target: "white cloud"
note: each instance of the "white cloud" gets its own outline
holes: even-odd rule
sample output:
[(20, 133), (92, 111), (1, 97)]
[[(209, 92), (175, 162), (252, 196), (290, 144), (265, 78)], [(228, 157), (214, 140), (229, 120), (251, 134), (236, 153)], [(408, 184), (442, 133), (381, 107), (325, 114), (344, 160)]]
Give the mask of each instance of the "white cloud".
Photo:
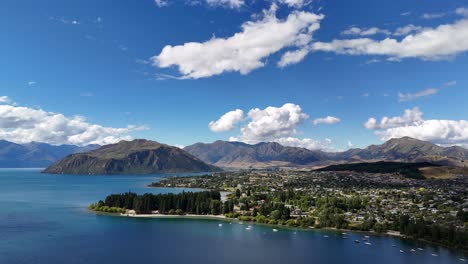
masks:
[(433, 95), (438, 93), (440, 91), (437, 89), (433, 88), (429, 88), (415, 93), (400, 93), (398, 94), (399, 102), (411, 101), (412, 100), (422, 97)]
[(349, 150), (350, 149), (354, 147), (354, 144), (350, 141), (348, 140), (347, 146)]
[(240, 8), (243, 4), (244, 6), (244, 0), (206, 0), (207, 4), (214, 6), (225, 6), (231, 8)]
[(28, 84), (28, 86), (33, 86), (37, 84), (37, 82), (35, 81), (29, 81)]
[(169, 1), (165, 0), (154, 0), (156, 5), (156, 6), (160, 7), (164, 7), (169, 5)]
[(11, 99), (7, 96), (0, 96), (0, 104), (7, 104), (11, 103)]
[(312, 1), (300, 0), (278, 0), (279, 3), (288, 5), (290, 7), (300, 8), (304, 6), (309, 4)]
[(388, 117), (384, 116), (379, 124), (375, 118), (369, 118), (367, 122), (363, 125), (368, 129), (373, 129), (371, 130), (380, 129), (385, 129), (399, 127), (404, 126), (421, 124), (423, 121), (423, 113), (417, 107), (413, 107), (415, 108), (405, 110), (403, 116), (392, 117)]
[(284, 19), (278, 19), (275, 14), (277, 8), (274, 3), (269, 11), (264, 11), (263, 18), (259, 20), (245, 22), (242, 26), (242, 31), (227, 38), (213, 38), (205, 42), (189, 42), (182, 45), (174, 46), (168, 45), (163, 48), (159, 55), (152, 57), (153, 65), (162, 68), (176, 66), (183, 78), (190, 78), (197, 79), (221, 74), (225, 72), (239, 72), (242, 74), (247, 74), (252, 71), (265, 65), (264, 59), (277, 52), (285, 48), (290, 47), (302, 48), (309, 44), (312, 39), (312, 33), (319, 28), (319, 22), (325, 16), (303, 11), (295, 11), (291, 13)]
[(313, 120), (313, 124), (315, 125), (322, 124), (335, 124), (340, 122), (342, 120), (336, 117), (331, 116), (327, 116), (323, 118), (318, 118)]
[(310, 138), (304, 138), (300, 139), (295, 137), (283, 137), (285, 138), (280, 138), (273, 141), (285, 146), (296, 147), (304, 148), (312, 150), (329, 150), (332, 142), (332, 140), (327, 138), (321, 141), (314, 140)]
[[(377, 136), (384, 141), (393, 138), (398, 138), (407, 136), (441, 145), (459, 145), (467, 147), (468, 145), (468, 120), (426, 120), (422, 119), (422, 112), (416, 108), (405, 110), (404, 116), (391, 118), (385, 117), (381, 120), (387, 119), (396, 121), (390, 123), (388, 122), (384, 124), (383, 122), (377, 125), (369, 127), (369, 129), (374, 129)], [(409, 115), (413, 115), (410, 118)]]
[(299, 105), (288, 103), (280, 107), (274, 107), (270, 106), (264, 109), (260, 109), (256, 108), (252, 109), (248, 112), (248, 116), (251, 120), (247, 125), (241, 128), (241, 135), (240, 137), (242, 141), (254, 143), (264, 141), (271, 141), (283, 137), (288, 137), (297, 133), (296, 127), (309, 117), (304, 113)]
[(407, 35), (414, 32), (419, 32), (423, 30), (423, 27), (419, 26), (416, 26), (412, 24), (410, 24), (402, 27), (398, 27), (392, 35), (399, 36)]
[(310, 117), (303, 112), (300, 106), (292, 103), (287, 103), (280, 107), (275, 107), (269, 106), (264, 109), (254, 108), (249, 111), (246, 118), (248, 121), (240, 130), (240, 135), (229, 138), (229, 141), (238, 141), (253, 144), (261, 142), (277, 142), (283, 145), (288, 146), (300, 147), (315, 150), (317, 149), (328, 150), (331, 143), (331, 139), (325, 139), (321, 141), (308, 138), (301, 138), (295, 137), (300, 133), (297, 127)]
[(341, 33), (341, 34), (346, 35), (352, 35), (367, 36), (379, 34), (389, 35), (392, 33), (391, 32), (385, 29), (381, 29), (376, 27), (366, 28), (352, 27), (342, 32)]
[(305, 56), (309, 53), (309, 49), (306, 47), (300, 49), (292, 51), (288, 51), (282, 55), (281, 59), (280, 60), (277, 65), (282, 68), (292, 64), (295, 64), (303, 60)]
[[(7, 104), (5, 105), (0, 105), (0, 138), (6, 140), (18, 143), (25, 143), (33, 141), (43, 142), (53, 144), (73, 144), (77, 145), (98, 144), (106, 144), (118, 142), (119, 140), (131, 138), (129, 132), (145, 129), (145, 127), (130, 126), (123, 128), (104, 127), (100, 125), (89, 123), (84, 117), (78, 116), (67, 117), (60, 113), (48, 112), (41, 109), (35, 109)], [(10, 102), (10, 99), (5, 102)]]
[(236, 124), (243, 120), (244, 116), (243, 110), (237, 109), (226, 113), (220, 117), (217, 121), (211, 121), (208, 126), (209, 126), (210, 130), (214, 132), (223, 132), (231, 130), (235, 127)]
[[(425, 28), (415, 33), (407, 35), (401, 40), (386, 38), (382, 40), (376, 40), (368, 38), (346, 39), (336, 39), (330, 42), (316, 42), (312, 44), (312, 50), (319, 51), (334, 52), (338, 54), (357, 55), (376, 55), (385, 56), (392, 60), (398, 60), (406, 58), (417, 58), (425, 60), (438, 60), (450, 58), (464, 52), (468, 51), (468, 18), (464, 17), (463, 19), (458, 20), (451, 24), (446, 24), (440, 25), (434, 28)], [(412, 28), (412, 31), (416, 30), (416, 26), (405, 29), (400, 29), (399, 34)], [(465, 14), (461, 10), (459, 14)]]
[(426, 13), (421, 16), (421, 17), (425, 19), (432, 19), (441, 18), (447, 15), (445, 14), (447, 13)]

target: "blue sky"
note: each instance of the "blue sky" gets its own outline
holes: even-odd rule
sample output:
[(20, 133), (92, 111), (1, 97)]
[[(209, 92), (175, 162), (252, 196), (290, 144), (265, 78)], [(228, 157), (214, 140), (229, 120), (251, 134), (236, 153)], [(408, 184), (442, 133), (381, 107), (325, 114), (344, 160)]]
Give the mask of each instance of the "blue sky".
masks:
[[(55, 144), (109, 143), (122, 138), (147, 138), (174, 145), (186, 145), (223, 139), (239, 140), (247, 142), (274, 141), (289, 145), (330, 150), (339, 150), (376, 144), (391, 137), (408, 135), (443, 145), (468, 145), (468, 108), (465, 103), (468, 96), (468, 27), (468, 1), (363, 1), (295, 1), (263, 1), (237, 0), (163, 1), (145, 0), (137, 1), (83, 0), (77, 1), (5, 0), (0, 3), (1, 44), (0, 81), (0, 138), (18, 142), (43, 141)], [(287, 52), (303, 52), (304, 57), (278, 66)], [(221, 116), (237, 109), (243, 110), (235, 115)], [(168, 44), (172, 50), (162, 50)], [(209, 127), (211, 121), (219, 125)]]

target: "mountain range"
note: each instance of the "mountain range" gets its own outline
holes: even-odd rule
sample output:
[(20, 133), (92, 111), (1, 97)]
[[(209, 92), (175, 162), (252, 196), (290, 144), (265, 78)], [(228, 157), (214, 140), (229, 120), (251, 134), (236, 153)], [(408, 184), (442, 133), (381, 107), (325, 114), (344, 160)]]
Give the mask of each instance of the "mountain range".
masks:
[(468, 159), (468, 150), (461, 147), (443, 147), (427, 142), (408, 137), (391, 139), (380, 145), (372, 145), (363, 149), (352, 149), (342, 152), (327, 152), (295, 147), (286, 147), (274, 142), (260, 143), (253, 145), (237, 142), (218, 141), (211, 143), (198, 143), (185, 147), (184, 149), (195, 156), (208, 163), (221, 167), (233, 168), (250, 167), (287, 166), (314, 166), (337, 163), (348, 162), (371, 161), (392, 161), (415, 162), (430, 162), (441, 165), (460, 166), (466, 165), (466, 159)]
[(217, 171), (221, 169), (207, 164), (183, 150), (179, 148), (144, 139), (130, 141), (121, 141), (115, 144), (106, 145), (94, 150), (82, 153), (71, 154), (47, 168), (43, 173), (62, 174), (149, 174), (162, 173), (185, 172), (202, 172)]
[[(166, 171), (187, 171), (199, 169), (214, 169), (207, 164), (218, 167), (231, 168), (236, 168), (286, 166), (302, 166), (313, 167), (340, 163), (378, 161), (427, 162), (443, 165), (462, 167), (468, 165), (468, 150), (458, 146), (444, 147), (427, 142), (407, 137), (391, 139), (380, 145), (372, 145), (362, 149), (352, 149), (342, 152), (327, 152), (302, 148), (284, 146), (274, 142), (264, 142), (252, 145), (240, 142), (218, 141), (211, 143), (198, 143), (185, 147), (183, 153), (177, 148), (147, 140), (136, 140), (132, 148), (126, 140), (120, 145), (113, 144), (102, 147), (95, 145), (82, 146), (66, 145), (57, 146), (44, 143), (33, 142), (26, 144), (17, 144), (0, 139), (0, 168), (21, 168), (46, 167), (63, 158), (68, 157), (66, 163), (83, 159), (87, 155), (87, 163), (93, 158), (95, 163), (100, 158), (99, 164), (103, 165), (103, 160), (112, 160), (112, 166), (126, 166), (125, 171), (129, 170), (130, 163), (122, 162), (124, 154), (129, 156), (141, 164), (137, 166), (149, 165), (157, 159), (159, 163), (159, 172)], [(81, 153), (86, 155), (72, 155), (73, 160), (67, 155)], [(179, 164), (183, 164), (182, 168), (176, 168)], [(71, 169), (70, 164), (63, 168)], [(169, 164), (162, 164), (163, 160)], [(206, 164), (202, 165), (200, 161)]]
[(46, 167), (58, 160), (70, 154), (75, 153), (88, 151), (100, 147), (97, 145), (90, 145), (82, 147), (73, 145), (59, 145), (57, 146), (44, 143), (34, 142), (23, 144), (18, 144), (0, 139), (0, 168), (39, 168)]

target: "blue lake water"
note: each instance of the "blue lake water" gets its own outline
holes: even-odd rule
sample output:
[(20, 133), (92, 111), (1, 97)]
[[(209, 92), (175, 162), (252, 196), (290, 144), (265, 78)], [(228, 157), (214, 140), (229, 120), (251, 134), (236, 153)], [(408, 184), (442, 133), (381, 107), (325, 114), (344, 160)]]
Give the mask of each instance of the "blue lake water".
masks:
[[(107, 194), (129, 191), (140, 193), (149, 192), (173, 192), (182, 190), (148, 188), (146, 185), (162, 176), (73, 176), (40, 174), (38, 169), (0, 169), (0, 264), (21, 263), (27, 264), (38, 263), (66, 263), (70, 264), (95, 263), (236, 263), (380, 263), (466, 263), (459, 258), (468, 258), (465, 254), (426, 244), (385, 236), (371, 236), (372, 245), (356, 244), (352, 241), (362, 238), (362, 234), (349, 234), (347, 239), (341, 238), (337, 233), (321, 231), (298, 231), (281, 229), (277, 232), (273, 232), (271, 227), (254, 225), (252, 230), (245, 230), (247, 224), (232, 223), (210, 220), (171, 219), (138, 219), (97, 215), (87, 211), (86, 207), (89, 203), (104, 199)], [(419, 247), (425, 250), (411, 253), (410, 249)], [(406, 253), (399, 253), (402, 248)]]

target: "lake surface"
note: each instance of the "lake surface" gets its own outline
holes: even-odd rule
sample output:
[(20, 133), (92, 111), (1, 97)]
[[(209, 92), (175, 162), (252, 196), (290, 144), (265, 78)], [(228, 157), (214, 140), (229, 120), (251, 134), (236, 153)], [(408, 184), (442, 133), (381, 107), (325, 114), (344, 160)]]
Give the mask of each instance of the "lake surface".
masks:
[[(156, 193), (181, 191), (182, 190), (149, 188), (145, 186), (163, 176), (73, 176), (40, 174), (38, 169), (0, 169), (0, 263), (5, 264), (60, 263), (77, 264), (88, 263), (111, 264), (130, 263), (287, 263), (392, 263), (467, 263), (459, 259), (468, 257), (461, 252), (453, 251), (431, 245), (384, 236), (371, 236), (372, 245), (356, 244), (352, 241), (362, 238), (362, 234), (348, 234), (348, 238), (344, 239), (335, 232), (317, 231), (307, 232), (281, 229), (274, 233), (271, 227), (254, 225), (250, 231), (245, 229), (248, 224), (230, 223), (213, 220), (167, 219), (138, 219), (97, 215), (86, 210), (87, 205), (105, 198), (108, 194), (130, 191), (140, 193), (151, 192)], [(411, 253), (410, 249), (420, 247), (425, 250)], [(406, 253), (399, 253), (402, 248)]]

